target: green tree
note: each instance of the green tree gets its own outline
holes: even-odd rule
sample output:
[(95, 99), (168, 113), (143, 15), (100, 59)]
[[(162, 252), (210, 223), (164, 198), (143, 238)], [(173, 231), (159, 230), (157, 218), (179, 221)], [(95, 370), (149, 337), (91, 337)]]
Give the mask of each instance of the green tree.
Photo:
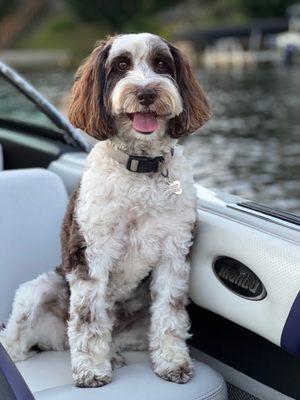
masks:
[(127, 26), (135, 26), (137, 29), (153, 16), (154, 13), (169, 7), (179, 2), (178, 0), (91, 0), (87, 1), (75, 0), (67, 0), (70, 5), (74, 10), (77, 16), (82, 20), (88, 22), (104, 22), (109, 24), (114, 29), (119, 30)]
[(296, 3), (296, 0), (240, 0), (240, 5), (247, 15), (251, 17), (277, 17), (284, 16), (287, 8), (291, 5)]
[(14, 7), (17, 2), (16, 0), (0, 0), (0, 19), (4, 17), (7, 13), (9, 13), (12, 8)]

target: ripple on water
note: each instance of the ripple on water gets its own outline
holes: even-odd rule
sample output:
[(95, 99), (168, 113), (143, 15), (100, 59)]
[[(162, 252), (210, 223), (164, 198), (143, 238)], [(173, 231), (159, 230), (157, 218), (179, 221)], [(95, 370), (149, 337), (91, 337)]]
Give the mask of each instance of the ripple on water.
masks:
[(253, 70), (237, 74), (224, 71), (200, 71), (200, 77), (214, 110), (214, 117), (199, 133), (186, 139), (184, 143), (186, 152), (191, 158), (197, 182), (211, 188), (225, 191), (292, 212), (300, 214), (300, 69), (289, 69), (280, 68), (276, 69)]

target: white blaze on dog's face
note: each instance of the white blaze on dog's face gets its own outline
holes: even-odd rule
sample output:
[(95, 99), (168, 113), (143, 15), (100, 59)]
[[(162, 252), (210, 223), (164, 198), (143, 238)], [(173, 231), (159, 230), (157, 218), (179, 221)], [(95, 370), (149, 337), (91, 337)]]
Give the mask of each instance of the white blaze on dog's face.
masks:
[(107, 79), (113, 81), (113, 87), (110, 97), (112, 113), (116, 120), (118, 131), (140, 139), (144, 136), (153, 137), (161, 136), (165, 133), (167, 120), (179, 115), (183, 110), (182, 98), (175, 81), (175, 63), (167, 43), (155, 35), (146, 33), (120, 36), (113, 41), (106, 64), (108, 72)]
[(91, 54), (78, 70), (72, 92), (72, 96), (69, 109), (69, 119), (77, 127), (99, 140), (103, 140), (117, 135), (122, 140), (135, 140), (146, 141), (162, 138), (165, 134), (173, 138), (178, 138), (193, 132), (199, 128), (210, 118), (211, 114), (205, 95), (188, 62), (178, 49), (156, 35), (145, 33), (114, 36), (99, 42)]

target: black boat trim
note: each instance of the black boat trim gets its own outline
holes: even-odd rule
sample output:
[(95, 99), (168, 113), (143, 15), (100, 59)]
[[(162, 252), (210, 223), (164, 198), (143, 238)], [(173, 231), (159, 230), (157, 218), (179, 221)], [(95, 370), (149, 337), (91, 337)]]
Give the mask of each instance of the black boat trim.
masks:
[(19, 132), (22, 133), (30, 131), (30, 133), (35, 134), (39, 137), (42, 135), (43, 137), (59, 141), (62, 143), (66, 143), (63, 139), (60, 131), (38, 124), (25, 122), (13, 119), (7, 118), (0, 118), (0, 129), (3, 129), (15, 132)]
[(300, 216), (271, 207), (266, 206), (255, 202), (246, 202), (248, 201), (244, 202), (236, 203), (236, 205), (241, 207), (261, 213), (270, 216), (284, 221), (295, 225), (300, 226)]
[(11, 400), (35, 400), (33, 395), (19, 371), (13, 362), (10, 358), (8, 354), (0, 342), (0, 399)]
[(223, 317), (202, 308), (192, 302), (188, 307), (191, 323), (191, 330), (192, 338), (188, 341), (192, 346), (244, 374), (294, 399), (300, 399), (300, 359), (290, 354), (283, 349), (260, 336)]

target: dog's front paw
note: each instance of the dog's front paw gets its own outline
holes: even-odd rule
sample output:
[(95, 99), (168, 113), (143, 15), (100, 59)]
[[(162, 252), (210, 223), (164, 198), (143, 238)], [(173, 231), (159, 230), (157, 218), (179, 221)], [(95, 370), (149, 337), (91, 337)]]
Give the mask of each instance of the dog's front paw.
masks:
[(86, 388), (92, 388), (101, 387), (111, 382), (112, 376), (111, 369), (103, 371), (103, 370), (95, 368), (79, 368), (73, 370), (73, 378), (74, 382), (77, 387)]
[(182, 384), (186, 383), (192, 378), (193, 374), (193, 367), (191, 363), (187, 362), (185, 364), (179, 365), (173, 367), (171, 366), (165, 369), (160, 370), (156, 370), (155, 373), (162, 379), (176, 383)]
[(188, 349), (184, 341), (180, 341), (168, 343), (166, 340), (163, 347), (160, 346), (155, 348), (152, 348), (151, 355), (154, 371), (158, 376), (165, 380), (181, 384), (188, 382), (192, 378), (194, 369), (193, 368), (193, 362), (189, 354)]

